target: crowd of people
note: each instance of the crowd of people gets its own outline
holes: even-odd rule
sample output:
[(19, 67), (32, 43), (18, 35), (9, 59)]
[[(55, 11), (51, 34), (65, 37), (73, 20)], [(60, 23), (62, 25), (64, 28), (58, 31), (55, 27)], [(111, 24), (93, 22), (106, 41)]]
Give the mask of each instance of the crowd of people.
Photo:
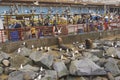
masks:
[[(112, 30), (114, 28), (120, 28), (120, 15), (118, 14), (111, 13), (106, 15), (90, 14), (83, 14), (77, 15), (79, 14), (71, 15), (61, 15), (60, 17), (58, 14), (56, 18), (56, 15), (51, 17), (50, 15), (48, 16), (44, 19), (43, 20), (41, 16), (37, 23), (36, 22), (31, 20), (28, 22), (23, 23), (18, 21), (17, 20), (12, 23), (11, 22), (8, 26), (8, 29), (18, 29), (22, 28), (23, 30), (23, 28), (27, 29), (27, 30), (20, 32), (23, 40), (24, 39), (26, 38), (29, 39), (34, 37), (35, 38), (39, 38), (40, 36), (44, 36), (44, 32), (42, 31), (45, 31), (41, 27), (41, 26), (44, 27), (42, 26), (49, 27), (53, 27), (53, 28), (51, 35), (55, 36), (56, 35), (60, 35), (60, 34), (65, 32), (61, 30), (63, 29), (59, 27), (59, 28), (56, 26), (61, 25), (67, 25), (65, 26), (72, 25), (76, 25), (77, 23), (78, 27), (78, 30), (74, 32), (80, 33), (82, 33), (78, 31), (81, 29), (83, 34), (83, 32), (99, 31), (108, 30)], [(31, 24), (28, 26), (23, 26), (27, 23)], [(68, 35), (69, 33), (69, 27), (65, 27), (68, 28)], [(37, 25), (37, 29), (36, 27)]]

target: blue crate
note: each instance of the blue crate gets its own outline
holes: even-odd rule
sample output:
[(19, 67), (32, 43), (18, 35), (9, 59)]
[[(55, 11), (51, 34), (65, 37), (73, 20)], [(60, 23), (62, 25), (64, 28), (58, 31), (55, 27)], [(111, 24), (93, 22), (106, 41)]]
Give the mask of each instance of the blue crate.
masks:
[(10, 36), (12, 41), (18, 41), (19, 39), (19, 32), (17, 31), (12, 31), (11, 33), (10, 31)]

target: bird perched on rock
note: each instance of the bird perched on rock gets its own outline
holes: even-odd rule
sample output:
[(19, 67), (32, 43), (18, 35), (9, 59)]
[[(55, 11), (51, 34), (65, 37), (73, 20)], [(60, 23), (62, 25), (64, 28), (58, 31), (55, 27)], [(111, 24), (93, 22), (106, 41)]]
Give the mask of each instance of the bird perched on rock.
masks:
[(18, 48), (17, 53), (20, 53), (21, 52), (21, 48)]
[(21, 69), (23, 69), (23, 65), (21, 63), (20, 68)]
[(32, 44), (31, 49), (34, 49), (36, 47), (33, 45)]

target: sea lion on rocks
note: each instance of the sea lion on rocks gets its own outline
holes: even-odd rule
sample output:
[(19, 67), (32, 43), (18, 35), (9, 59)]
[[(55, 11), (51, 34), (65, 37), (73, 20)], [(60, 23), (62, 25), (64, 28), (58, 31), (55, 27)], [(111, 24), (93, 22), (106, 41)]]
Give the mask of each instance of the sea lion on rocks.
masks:
[(66, 51), (68, 49), (69, 51), (73, 50), (69, 48), (63, 44), (63, 41), (61, 37), (58, 37), (58, 48), (63, 48), (61, 49)]
[(86, 39), (85, 42), (86, 49), (91, 49), (93, 45), (92, 42), (92, 40), (90, 39)]

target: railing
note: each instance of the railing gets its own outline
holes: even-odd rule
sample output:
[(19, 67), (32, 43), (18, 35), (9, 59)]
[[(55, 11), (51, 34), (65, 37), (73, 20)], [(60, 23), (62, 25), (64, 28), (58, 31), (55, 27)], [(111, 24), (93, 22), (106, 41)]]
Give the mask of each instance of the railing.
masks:
[[(35, 27), (36, 32), (36, 36), (33, 37), (31, 33), (31, 28), (26, 28), (12, 29), (7, 29), (3, 30), (5, 29), (0, 29), (0, 43), (3, 43), (9, 41), (14, 41), (25, 40), (33, 38), (37, 38), (49, 36), (54, 36), (59, 34), (56, 34), (56, 33), (53, 26), (42, 26), (40, 27)], [(64, 35), (73, 34), (77, 34), (87, 32), (91, 32), (90, 29), (90, 27), (86, 24), (77, 24), (75, 25), (59, 25), (58, 24), (57, 29), (60, 30), (60, 34), (58, 35)], [(118, 23), (110, 23), (110, 25), (108, 25), (112, 28), (107, 30), (120, 29), (120, 22), (116, 22)]]

